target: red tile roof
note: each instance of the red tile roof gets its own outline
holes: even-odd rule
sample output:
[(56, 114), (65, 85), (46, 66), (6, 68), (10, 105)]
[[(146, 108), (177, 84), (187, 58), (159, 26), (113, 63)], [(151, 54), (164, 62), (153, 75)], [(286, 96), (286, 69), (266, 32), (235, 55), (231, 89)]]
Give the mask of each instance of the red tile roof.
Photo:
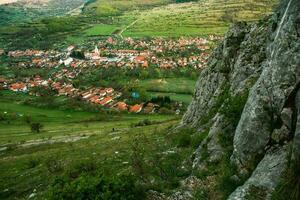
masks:
[(105, 105), (111, 102), (112, 101), (112, 97), (107, 97), (102, 100), (100, 101), (99, 102), (100, 105)]
[(137, 113), (141, 112), (142, 108), (142, 106), (138, 104), (135, 105), (130, 107), (129, 112), (136, 113)]
[(116, 106), (118, 110), (123, 111), (127, 110), (128, 108), (127, 109), (127, 104), (124, 102), (118, 102)]

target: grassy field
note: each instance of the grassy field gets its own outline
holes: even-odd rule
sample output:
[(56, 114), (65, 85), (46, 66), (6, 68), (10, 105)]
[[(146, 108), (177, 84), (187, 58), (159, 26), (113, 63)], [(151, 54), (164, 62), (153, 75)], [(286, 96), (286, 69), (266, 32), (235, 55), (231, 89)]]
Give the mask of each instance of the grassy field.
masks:
[(133, 14), (138, 21), (123, 34), (126, 36), (192, 36), (198, 35), (219, 34), (221, 35), (225, 33), (230, 23), (234, 21), (255, 21), (271, 13), (275, 1), (257, 1), (249, 0), (245, 1), (231, 0), (225, 2), (216, 0), (214, 1), (201, 1), (193, 3), (171, 4), (151, 9), (151, 10), (135, 12), (135, 11), (126, 13), (122, 18), (130, 18)]
[(185, 103), (185, 105), (189, 105), (191, 103), (193, 96), (188, 94), (181, 94), (166, 92), (148, 92), (148, 94), (151, 98), (153, 97), (157, 97), (161, 96), (159, 97), (169, 96), (171, 99), (172, 100)]
[(187, 78), (167, 78), (165, 79), (155, 79), (141, 80), (138, 84), (146, 90), (146, 91), (153, 92), (176, 93), (177, 94), (187, 94), (192, 95), (193, 93), (196, 82), (196, 80), (192, 80)]
[[(112, 18), (112, 24), (120, 29), (136, 21), (136, 23), (126, 29), (123, 35), (133, 37), (158, 36), (174, 37), (185, 36), (202, 36), (210, 34), (216, 34), (223, 35), (226, 31), (231, 23), (235, 21), (255, 21), (271, 13), (273, 8), (276, 4), (277, 0), (268, 1), (268, 0), (259, 1), (248, 0), (244, 1), (240, 0), (230, 0), (225, 2), (221, 0), (203, 1), (188, 3), (173, 3), (167, 0), (163, 1), (155, 0), (157, 1), (132, 1), (128, 2), (122, 1), (116, 1), (110, 2), (106, 0), (98, 0), (90, 6), (89, 11), (93, 8), (95, 13), (99, 16), (101, 12), (106, 12), (105, 9), (117, 16)], [(103, 26), (104, 30), (107, 27)], [(98, 32), (101, 33), (100, 28)]]
[(118, 27), (114, 25), (98, 24), (100, 25), (96, 25), (87, 30), (86, 31), (86, 36), (101, 36), (110, 35), (118, 29)]
[(231, 23), (237, 21), (256, 21), (271, 13), (278, 0), (229, 0), (224, 2), (223, 0), (198, 1), (191, 3), (176, 3), (172, 0), (154, 0), (156, 1), (144, 0), (140, 1), (136, 0), (127, 1), (123, 0), (114, 1), (104, 0), (95, 0), (87, 4), (82, 14), (75, 16), (69, 16), (57, 18), (49, 18), (47, 21), (38, 19), (22, 24), (10, 24), (0, 28), (0, 48), (48, 48), (52, 46), (60, 46), (66, 42), (69, 43), (81, 44), (90, 39), (91, 36), (95, 37), (108, 36), (116, 32), (122, 32), (122, 36), (139, 37), (156, 36), (169, 37), (192, 36), (206, 36), (210, 34), (216, 34), (223, 35), (227, 30)]
[[(0, 121), (0, 199), (27, 199), (31, 193), (37, 193), (37, 198), (42, 199), (49, 186), (55, 177), (74, 164), (84, 161), (93, 161), (105, 174), (118, 173), (126, 173), (130, 167), (129, 162), (130, 150), (133, 139), (142, 135), (154, 141), (164, 137), (159, 130), (164, 130), (173, 125), (178, 123), (179, 119), (172, 116), (164, 115), (138, 115), (132, 114), (114, 115), (101, 117), (101, 115), (96, 113), (42, 109), (6, 101), (0, 100), (0, 113), (11, 116), (10, 120)], [(41, 123), (45, 126), (40, 133), (32, 133), (28, 124), (24, 121), (25, 116), (31, 116), (32, 121)], [(131, 125), (145, 119), (150, 120), (156, 124), (142, 127), (133, 127)], [(51, 162), (54, 162), (62, 168), (61, 171), (51, 171)]]

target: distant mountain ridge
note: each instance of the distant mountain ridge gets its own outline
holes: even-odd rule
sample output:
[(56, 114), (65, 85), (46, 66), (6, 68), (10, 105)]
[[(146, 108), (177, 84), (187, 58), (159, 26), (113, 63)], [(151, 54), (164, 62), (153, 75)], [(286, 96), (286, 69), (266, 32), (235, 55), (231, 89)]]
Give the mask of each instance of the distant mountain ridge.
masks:
[(87, 0), (0, 0), (0, 25), (6, 25), (14, 23), (25, 22), (30, 22), (39, 18), (63, 15), (83, 5)]

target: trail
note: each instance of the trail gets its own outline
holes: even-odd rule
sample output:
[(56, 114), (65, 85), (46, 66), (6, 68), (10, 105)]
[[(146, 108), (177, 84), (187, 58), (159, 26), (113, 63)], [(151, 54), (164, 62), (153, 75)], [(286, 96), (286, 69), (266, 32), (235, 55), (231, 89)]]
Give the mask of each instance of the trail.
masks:
[(135, 24), (139, 19), (137, 19), (130, 24), (121, 30), (118, 34), (123, 40), (122, 32), (123, 33), (124, 32)]
[(100, 135), (107, 134), (112, 136), (118, 134), (116, 135), (121, 134), (129, 130), (128, 128), (123, 128), (119, 130), (114, 132), (104, 132), (100, 130), (98, 131), (81, 131), (80, 134), (72, 135), (55, 136), (51, 138), (46, 138), (38, 139), (28, 140), (23, 143), (16, 144), (14, 143), (5, 144), (0, 146), (0, 152), (3, 151), (7, 150), (7, 149), (10, 145), (14, 145), (17, 147), (28, 147), (42, 145), (46, 144), (65, 143), (71, 143), (79, 141), (85, 139), (87, 139), (94, 135)]

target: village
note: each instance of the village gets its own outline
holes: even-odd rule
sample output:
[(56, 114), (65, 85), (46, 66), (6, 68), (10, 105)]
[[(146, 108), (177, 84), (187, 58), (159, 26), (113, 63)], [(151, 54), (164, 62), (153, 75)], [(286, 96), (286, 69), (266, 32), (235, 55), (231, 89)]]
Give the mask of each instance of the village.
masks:
[(19, 50), (11, 51), (0, 50), (0, 55), (6, 56), (10, 61), (10, 67), (19, 67), (27, 69), (34, 68), (56, 69), (47, 77), (41, 77), (38, 73), (33, 77), (26, 77), (21, 80), (7, 79), (0, 77), (0, 89), (10, 90), (14, 92), (21, 92), (36, 96), (42, 95), (34, 88), (37, 88), (54, 91), (57, 96), (67, 96), (71, 98), (79, 97), (83, 101), (106, 108), (113, 109), (123, 112), (140, 113), (155, 113), (159, 106), (150, 102), (143, 102), (136, 104), (128, 105), (122, 96), (122, 92), (118, 91), (111, 87), (91, 87), (84, 89), (74, 88), (73, 81), (79, 74), (84, 73), (84, 69), (92, 67), (96, 68), (100, 67), (105, 68), (113, 67), (118, 68), (125, 68), (129, 70), (136, 68), (140, 68), (145, 69), (151, 66), (156, 68), (165, 70), (177, 68), (191, 68), (201, 70), (207, 62), (212, 45), (223, 38), (211, 35), (207, 38), (181, 38), (177, 40), (169, 40), (158, 38), (147, 40), (127, 38), (123, 40), (118, 40), (110, 37), (97, 43), (92, 42), (81, 46), (71, 45), (64, 49), (60, 50), (51, 50), (45, 51), (28, 49), (23, 51)]

